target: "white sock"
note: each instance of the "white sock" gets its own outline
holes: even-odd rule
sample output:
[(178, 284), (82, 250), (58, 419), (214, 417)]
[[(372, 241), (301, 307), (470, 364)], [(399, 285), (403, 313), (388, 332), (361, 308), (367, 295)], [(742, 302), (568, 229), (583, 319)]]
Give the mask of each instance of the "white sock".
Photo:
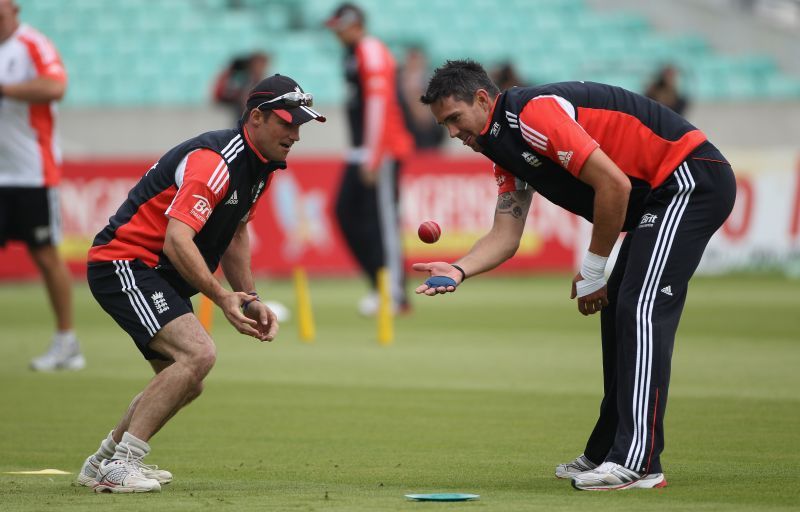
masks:
[(147, 455), (150, 451), (150, 447), (148, 443), (139, 439), (128, 432), (125, 432), (120, 443), (117, 444), (113, 458), (114, 460), (140, 459)]
[(101, 443), (97, 451), (94, 455), (95, 460), (99, 463), (103, 460), (110, 459), (114, 456), (117, 444), (112, 437), (113, 429), (108, 435)]
[(54, 336), (55, 342), (63, 346), (67, 346), (71, 348), (78, 348), (78, 341), (76, 336), (73, 330), (67, 330), (65, 331), (57, 331)]

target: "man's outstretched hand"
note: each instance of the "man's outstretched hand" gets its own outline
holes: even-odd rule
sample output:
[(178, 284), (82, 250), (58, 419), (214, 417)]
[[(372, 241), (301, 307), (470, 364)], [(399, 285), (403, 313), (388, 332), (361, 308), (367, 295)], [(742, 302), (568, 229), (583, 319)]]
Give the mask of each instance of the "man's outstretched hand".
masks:
[(414, 291), (418, 294), (425, 294), (431, 296), (438, 294), (451, 293), (455, 291), (462, 279), (462, 275), (460, 271), (447, 262), (433, 262), (429, 263), (416, 263), (412, 265), (413, 269), (420, 272), (427, 272), (429, 277), (422, 285), (418, 286)]

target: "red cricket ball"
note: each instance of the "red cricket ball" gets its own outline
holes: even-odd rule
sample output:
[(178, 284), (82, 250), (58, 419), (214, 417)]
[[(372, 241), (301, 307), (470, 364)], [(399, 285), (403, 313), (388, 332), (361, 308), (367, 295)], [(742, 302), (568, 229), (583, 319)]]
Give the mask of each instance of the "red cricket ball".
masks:
[(418, 229), (418, 235), (421, 240), (426, 243), (431, 244), (436, 242), (440, 238), (441, 232), (441, 228), (436, 222), (432, 221), (426, 221), (421, 223)]

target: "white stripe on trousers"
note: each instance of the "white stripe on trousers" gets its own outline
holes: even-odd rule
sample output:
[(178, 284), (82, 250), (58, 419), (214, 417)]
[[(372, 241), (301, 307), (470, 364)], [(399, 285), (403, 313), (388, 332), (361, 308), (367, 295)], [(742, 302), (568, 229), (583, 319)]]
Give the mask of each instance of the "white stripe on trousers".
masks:
[(128, 260), (114, 260), (113, 263), (116, 269), (115, 272), (120, 279), (122, 286), (122, 291), (127, 294), (132, 307), (142, 324), (151, 336), (154, 336), (161, 328), (155, 316), (142, 293), (137, 287), (132, 269)]
[(695, 183), (685, 161), (674, 173), (678, 182), (678, 191), (669, 204), (659, 231), (637, 304), (636, 316), (637, 324), (637, 353), (633, 402), (633, 420), (634, 424), (633, 437), (624, 466), (639, 471), (646, 451), (648, 409), (652, 364), (653, 336), (652, 314), (660, 281), (681, 219), (689, 202), (690, 196), (695, 187)]
[(59, 245), (62, 239), (61, 211), (59, 190), (55, 187), (48, 187), (47, 192), (49, 207), (49, 223), (50, 229), (51, 245), (55, 246)]
[(400, 235), (398, 225), (398, 213), (395, 198), (395, 181), (394, 177), (395, 169), (394, 160), (388, 157), (383, 157), (378, 170), (377, 185), (378, 213), (381, 226), (382, 240), (384, 252), (384, 265), (388, 267), (390, 286), (390, 295), (397, 304), (404, 299), (402, 261), (402, 248), (400, 244)]

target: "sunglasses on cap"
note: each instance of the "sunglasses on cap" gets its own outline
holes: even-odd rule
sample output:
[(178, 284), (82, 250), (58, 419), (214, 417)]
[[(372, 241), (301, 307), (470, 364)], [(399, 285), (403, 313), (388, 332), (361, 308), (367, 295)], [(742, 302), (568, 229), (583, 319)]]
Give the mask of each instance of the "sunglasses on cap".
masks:
[(294, 108), (302, 106), (313, 106), (313, 95), (309, 93), (291, 91), (270, 100), (265, 101), (254, 107), (260, 110), (266, 105), (269, 105), (264, 109), (287, 108)]

